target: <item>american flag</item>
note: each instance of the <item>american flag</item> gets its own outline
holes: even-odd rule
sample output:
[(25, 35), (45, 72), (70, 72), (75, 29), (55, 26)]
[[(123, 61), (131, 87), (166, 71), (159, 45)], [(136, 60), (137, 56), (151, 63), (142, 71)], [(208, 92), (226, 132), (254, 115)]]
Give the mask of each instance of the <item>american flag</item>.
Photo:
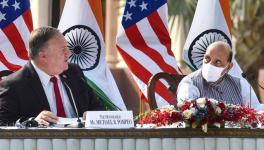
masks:
[[(122, 20), (122, 26), (119, 30), (116, 44), (119, 51), (132, 73), (142, 93), (146, 94), (147, 84), (152, 75), (161, 72), (165, 72), (177, 74), (181, 72), (177, 66), (175, 58), (173, 53), (171, 50), (171, 40), (168, 32), (167, 11), (167, 0), (127, 0)], [(175, 103), (172, 96), (168, 91), (166, 85), (161, 82), (157, 82), (156, 91), (157, 105), (160, 106)]]
[(0, 29), (1, 27), (0, 34), (0, 70), (9, 70), (16, 71), (27, 62), (28, 58), (27, 52), (28, 46), (29, 35), (33, 28), (30, 8), (30, 4), (29, 0), (0, 0)]

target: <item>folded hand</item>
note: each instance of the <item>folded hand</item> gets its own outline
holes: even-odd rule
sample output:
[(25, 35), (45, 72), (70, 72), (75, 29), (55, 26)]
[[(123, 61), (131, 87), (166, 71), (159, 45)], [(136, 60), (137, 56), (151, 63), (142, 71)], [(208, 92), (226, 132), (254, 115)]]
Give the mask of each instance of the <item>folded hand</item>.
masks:
[(48, 126), (51, 124), (49, 123), (57, 123), (58, 119), (58, 117), (56, 115), (49, 111), (42, 111), (35, 119), (38, 123), (43, 125)]

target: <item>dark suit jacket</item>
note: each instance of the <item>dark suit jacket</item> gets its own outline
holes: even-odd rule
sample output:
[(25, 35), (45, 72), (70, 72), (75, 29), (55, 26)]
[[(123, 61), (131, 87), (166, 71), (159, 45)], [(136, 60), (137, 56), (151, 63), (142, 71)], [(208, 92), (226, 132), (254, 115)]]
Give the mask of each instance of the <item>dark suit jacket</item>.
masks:
[[(23, 68), (16, 72), (12, 74), (5, 79), (0, 82), (0, 124), (9, 124), (14, 122), (21, 117), (29, 118), (32, 117), (36, 117), (41, 111), (46, 110), (50, 110), (49, 104), (40, 80), (35, 70), (29, 61)], [(88, 110), (103, 110), (105, 109), (102, 104), (94, 94), (91, 88), (85, 83), (84, 79), (84, 75), (78, 65), (73, 64), (69, 64), (68, 70), (59, 75), (65, 87), (65, 82), (69, 86), (73, 94), (75, 100), (79, 115)], [(68, 95), (70, 101), (74, 110), (73, 101), (69, 92), (69, 90), (66, 86), (65, 88)]]

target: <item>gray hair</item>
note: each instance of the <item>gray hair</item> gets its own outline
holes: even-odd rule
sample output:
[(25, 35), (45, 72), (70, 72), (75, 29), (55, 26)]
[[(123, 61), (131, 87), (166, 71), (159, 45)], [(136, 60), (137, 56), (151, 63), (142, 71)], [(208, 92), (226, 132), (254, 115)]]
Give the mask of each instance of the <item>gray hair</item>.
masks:
[(36, 29), (31, 32), (29, 42), (29, 57), (33, 60), (37, 57), (42, 48), (44, 48), (48, 46), (48, 43), (47, 43), (50, 39), (59, 35), (61, 35), (60, 31), (55, 28), (47, 26), (48, 27), (41, 27)]

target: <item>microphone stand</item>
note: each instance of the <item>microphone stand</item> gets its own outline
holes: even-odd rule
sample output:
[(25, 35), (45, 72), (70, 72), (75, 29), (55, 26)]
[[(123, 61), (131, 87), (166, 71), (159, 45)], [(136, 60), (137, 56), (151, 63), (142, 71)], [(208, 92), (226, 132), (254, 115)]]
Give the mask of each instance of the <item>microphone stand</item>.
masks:
[(251, 95), (251, 86), (248, 78), (246, 74), (245, 73), (241, 73), (241, 76), (247, 81), (249, 85), (249, 89), (250, 99), (249, 98), (250, 102), (250, 105), (249, 105), (251, 109), (252, 98)]
[(250, 109), (251, 107), (252, 102), (251, 93), (251, 86), (249, 82), (249, 86), (250, 96)]
[(82, 124), (80, 117), (79, 119), (79, 114), (76, 104), (75, 100), (73, 96), (72, 91), (66, 82), (64, 82), (64, 83), (68, 89), (70, 93), (71, 98), (73, 102), (74, 107), (76, 112), (77, 117), (77, 121), (78, 125), (77, 123), (77, 128), (83, 128), (84, 126), (83, 122)]

